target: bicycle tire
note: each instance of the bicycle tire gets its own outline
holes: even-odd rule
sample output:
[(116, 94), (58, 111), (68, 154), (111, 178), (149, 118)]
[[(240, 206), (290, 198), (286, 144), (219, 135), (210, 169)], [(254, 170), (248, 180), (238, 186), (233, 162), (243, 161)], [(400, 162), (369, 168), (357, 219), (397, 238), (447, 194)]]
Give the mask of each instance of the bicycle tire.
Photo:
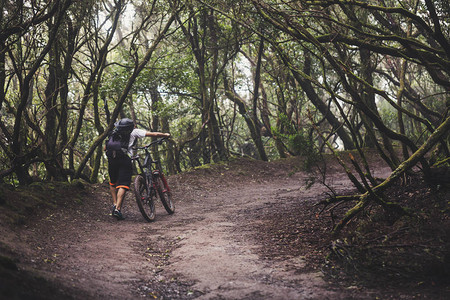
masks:
[(155, 202), (150, 191), (150, 196), (148, 190), (146, 186), (146, 179), (141, 175), (137, 175), (134, 181), (134, 192), (137, 204), (140, 211), (143, 217), (149, 222), (153, 221), (156, 215)]
[(155, 176), (157, 177), (153, 179), (156, 180), (157, 186), (157, 190), (161, 201), (168, 214), (172, 214), (175, 212), (175, 208), (174, 204), (172, 200), (172, 196), (166, 183), (162, 180), (161, 176)]

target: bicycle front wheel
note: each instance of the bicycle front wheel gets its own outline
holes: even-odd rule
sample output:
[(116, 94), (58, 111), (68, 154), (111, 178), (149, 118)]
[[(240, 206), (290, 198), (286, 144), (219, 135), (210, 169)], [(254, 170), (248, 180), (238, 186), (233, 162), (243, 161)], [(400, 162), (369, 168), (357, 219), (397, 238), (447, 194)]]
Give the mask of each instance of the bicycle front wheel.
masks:
[(137, 175), (134, 181), (134, 192), (137, 204), (142, 215), (149, 223), (155, 219), (155, 203), (152, 195), (148, 188), (145, 178), (141, 175)]
[(156, 180), (158, 194), (164, 207), (169, 214), (173, 214), (175, 210), (175, 208), (174, 204), (172, 200), (172, 196), (168, 186), (166, 182), (162, 180), (161, 176), (157, 176), (157, 177), (153, 179)]

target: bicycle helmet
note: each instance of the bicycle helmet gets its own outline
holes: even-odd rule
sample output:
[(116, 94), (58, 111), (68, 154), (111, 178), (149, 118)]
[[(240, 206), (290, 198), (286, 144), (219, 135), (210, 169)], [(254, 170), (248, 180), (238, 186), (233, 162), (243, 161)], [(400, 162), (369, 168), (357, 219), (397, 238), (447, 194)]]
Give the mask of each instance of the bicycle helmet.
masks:
[(132, 120), (128, 118), (123, 118), (115, 123), (115, 127), (120, 131), (129, 131), (131, 132), (134, 128), (135, 126), (133, 120)]

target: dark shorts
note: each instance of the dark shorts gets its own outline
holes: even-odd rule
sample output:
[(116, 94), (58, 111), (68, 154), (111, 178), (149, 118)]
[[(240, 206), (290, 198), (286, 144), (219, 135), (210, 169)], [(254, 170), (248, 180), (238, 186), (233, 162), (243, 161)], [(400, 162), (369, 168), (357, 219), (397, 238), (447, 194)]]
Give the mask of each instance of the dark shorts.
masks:
[(132, 174), (132, 163), (131, 158), (127, 156), (122, 156), (124, 157), (110, 158), (108, 160), (108, 169), (110, 180), (110, 185), (117, 188), (121, 188), (130, 189), (131, 180)]

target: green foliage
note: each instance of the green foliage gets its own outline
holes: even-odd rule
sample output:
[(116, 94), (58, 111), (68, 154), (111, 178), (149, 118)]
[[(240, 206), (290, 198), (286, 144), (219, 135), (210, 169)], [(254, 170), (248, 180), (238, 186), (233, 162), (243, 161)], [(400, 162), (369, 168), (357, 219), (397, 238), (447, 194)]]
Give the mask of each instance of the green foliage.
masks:
[(272, 131), (277, 137), (282, 139), (291, 154), (298, 156), (302, 156), (304, 158), (303, 162), (303, 166), (305, 170), (309, 170), (317, 163), (320, 158), (320, 156), (316, 148), (314, 143), (304, 130), (297, 131), (293, 124), (288, 120), (287, 116), (281, 113), (279, 115), (279, 119), (282, 126), (285, 130), (285, 133), (282, 133), (278, 128), (272, 128)]
[(320, 158), (319, 154), (316, 149), (313, 142), (306, 136), (301, 132), (299, 132), (293, 135), (289, 135), (288, 140), (288, 144), (291, 149), (293, 149), (294, 153), (301, 156), (305, 158), (303, 162), (304, 168), (309, 171), (319, 160)]
[(383, 121), (389, 128), (396, 129), (398, 128), (398, 126), (397, 111), (389, 104), (385, 101), (381, 101), (380, 105), (379, 106), (380, 115)]

